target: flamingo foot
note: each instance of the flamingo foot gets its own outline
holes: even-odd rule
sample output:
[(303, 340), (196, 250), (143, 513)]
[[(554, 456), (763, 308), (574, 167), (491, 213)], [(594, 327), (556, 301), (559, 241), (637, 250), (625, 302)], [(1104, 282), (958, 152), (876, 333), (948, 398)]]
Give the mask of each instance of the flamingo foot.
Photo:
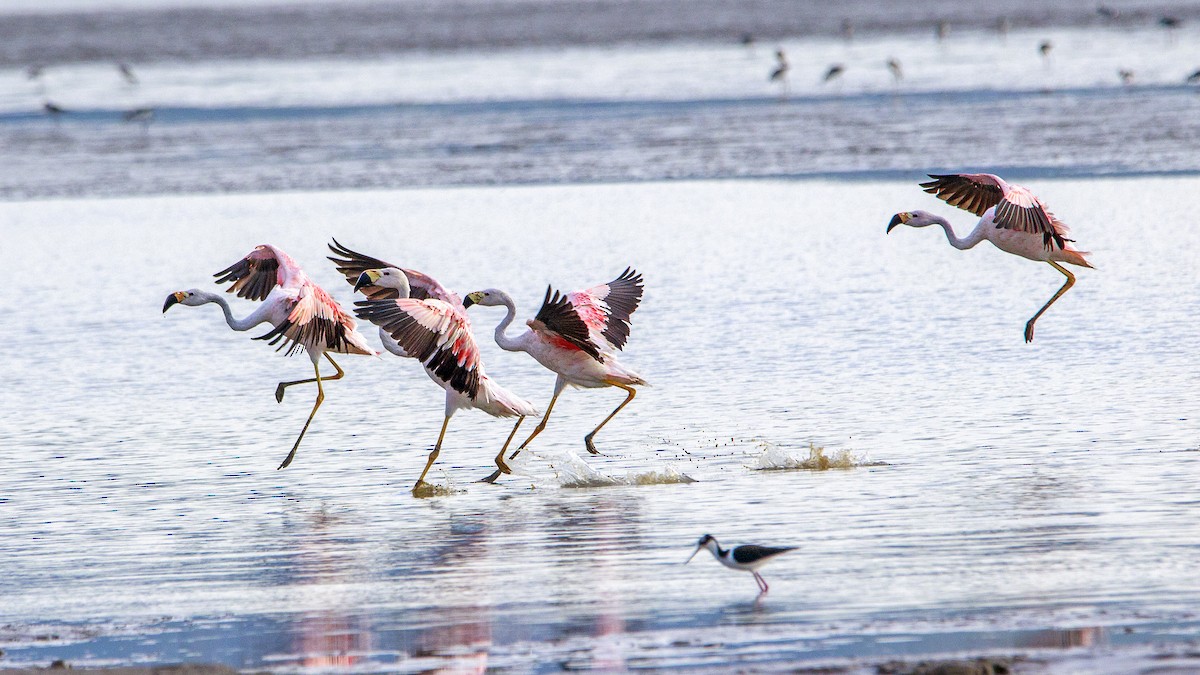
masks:
[(1026, 324), (1024, 334), (1025, 342), (1028, 343), (1032, 342), (1034, 334), (1034, 320), (1031, 320)]
[(488, 476), (477, 481), (486, 483), (493, 484), (500, 478), (503, 473), (512, 473), (510, 472), (504, 472), (498, 469)]
[(284, 383), (280, 383), (277, 387), (275, 394), (275, 398), (278, 403), (282, 403), (286, 387)]
[(597, 455), (601, 454), (596, 448), (591, 435), (585, 436), (585, 443), (587, 450), (590, 454)]

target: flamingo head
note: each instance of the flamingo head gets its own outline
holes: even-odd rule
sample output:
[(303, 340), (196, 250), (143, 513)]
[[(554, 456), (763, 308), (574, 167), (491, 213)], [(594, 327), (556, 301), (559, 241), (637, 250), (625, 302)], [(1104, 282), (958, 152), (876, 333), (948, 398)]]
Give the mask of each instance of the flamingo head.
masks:
[(380, 268), (378, 269), (369, 269), (360, 274), (354, 286), (356, 292), (366, 286), (374, 286), (399, 290), (402, 297), (410, 297), (410, 284), (407, 276), (402, 270), (395, 268)]
[(188, 306), (198, 306), (206, 303), (210, 301), (209, 295), (198, 289), (192, 289), (185, 291), (178, 291), (168, 296), (163, 306), (163, 313), (176, 304), (180, 304)]
[(706, 534), (699, 539), (693, 552), (685, 562), (684, 565), (691, 561), (697, 553), (703, 549), (708, 549), (716, 555), (718, 544), (716, 538), (708, 534)]
[(468, 308), (473, 305), (490, 306), (498, 306), (504, 304), (502, 292), (496, 289), (487, 289), (470, 293), (465, 297), (463, 302), (464, 306)]
[(888, 233), (897, 226), (903, 224), (913, 227), (923, 227), (939, 223), (938, 218), (932, 214), (921, 210), (915, 211), (903, 212), (895, 214), (889, 223), (887, 229)]

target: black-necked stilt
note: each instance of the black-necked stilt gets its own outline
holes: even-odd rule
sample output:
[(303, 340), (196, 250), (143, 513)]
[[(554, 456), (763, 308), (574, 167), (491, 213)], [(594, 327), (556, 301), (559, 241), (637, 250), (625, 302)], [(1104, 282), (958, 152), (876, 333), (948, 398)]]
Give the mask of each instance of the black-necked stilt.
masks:
[(845, 66), (842, 64), (832, 64), (827, 70), (823, 77), (823, 82), (828, 82), (842, 75), (845, 70)]
[(783, 49), (779, 47), (776, 51), (776, 66), (769, 75), (769, 81), (775, 81), (784, 80), (786, 83), (786, 77), (790, 67)]
[(899, 84), (903, 77), (903, 72), (901, 64), (898, 59), (893, 57), (887, 60), (886, 64), (893, 77), (896, 84)]
[(116, 64), (117, 70), (126, 82), (131, 85), (137, 85), (139, 82), (137, 77), (129, 64), (122, 62)]
[(720, 563), (732, 569), (752, 572), (761, 593), (766, 593), (769, 587), (766, 582), (756, 570), (779, 555), (795, 549), (797, 547), (775, 547), (755, 545), (743, 545), (734, 547), (730, 549), (722, 549), (716, 538), (707, 534), (700, 538), (691, 556), (686, 560), (685, 565), (701, 550), (707, 548)]
[(154, 108), (139, 108), (127, 111), (122, 114), (123, 120), (127, 123), (137, 122), (143, 124), (143, 126), (147, 125), (153, 120), (155, 113)]
[(1200, 82), (1200, 70), (1197, 70), (1194, 72), (1185, 79), (1185, 82), (1190, 84)]
[(53, 102), (47, 101), (43, 105), (43, 111), (49, 115), (56, 118), (67, 111)]

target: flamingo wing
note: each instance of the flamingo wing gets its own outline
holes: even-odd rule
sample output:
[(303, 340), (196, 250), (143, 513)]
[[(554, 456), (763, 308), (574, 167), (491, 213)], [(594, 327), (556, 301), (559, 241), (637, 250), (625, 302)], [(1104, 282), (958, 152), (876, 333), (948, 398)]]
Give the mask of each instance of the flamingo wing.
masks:
[(429, 371), (458, 391), (474, 400), (479, 392), (480, 380), (483, 376), (478, 347), (471, 332), (469, 320), (464, 312), (449, 303), (436, 299), (397, 298), (380, 300), (364, 300), (356, 302), (358, 317), (371, 322), (387, 331), (408, 354), (422, 362)]
[(998, 177), (990, 174), (931, 175), (932, 181), (919, 184), (926, 192), (934, 195), (952, 205), (981, 216), (990, 208), (995, 207), (993, 218), (996, 227), (1042, 235), (1045, 247), (1050, 250), (1056, 245), (1060, 250), (1065, 247), (1067, 228), (1048, 211), (1043, 203), (1026, 188), (1008, 184)]
[(279, 260), (269, 251), (257, 249), (237, 262), (212, 276), (217, 277), (216, 284), (232, 282), (232, 286), (226, 292), (235, 292), (238, 297), (259, 301), (265, 300), (275, 286), (279, 285)]
[[(345, 247), (335, 239), (328, 246), (338, 257), (328, 256), (350, 285), (355, 285), (361, 274), (370, 269), (393, 268), (400, 269), (408, 279), (410, 287), (410, 297), (416, 299), (434, 298), (455, 305), (461, 304), (457, 295), (448, 290), (433, 278), (418, 271), (403, 268), (370, 256), (356, 252)], [(370, 300), (394, 299), (398, 298), (398, 292), (394, 289), (372, 285), (361, 288)]]
[(353, 318), (341, 308), (331, 296), (315, 284), (306, 283), (293, 298), (284, 299), (290, 310), (287, 318), (267, 333), (254, 339), (267, 340), (270, 345), (278, 345), (276, 351), (284, 351), (289, 356), (303, 349), (311, 348), (338, 353), (375, 355), (363, 338), (356, 330), (356, 324)]
[(588, 324), (571, 301), (569, 295), (563, 295), (548, 286), (543, 303), (533, 321), (529, 322), (530, 327), (540, 333), (549, 333), (551, 338), (558, 338), (566, 342), (564, 346), (569, 346), (583, 351), (598, 361), (603, 362), (600, 346), (594, 338), (593, 333)]
[(642, 275), (628, 266), (625, 271), (611, 282), (580, 291), (568, 294), (567, 298), (592, 335), (592, 341), (597, 344), (602, 340), (617, 350), (623, 349), (630, 333), (630, 317), (638, 307), (643, 294)]

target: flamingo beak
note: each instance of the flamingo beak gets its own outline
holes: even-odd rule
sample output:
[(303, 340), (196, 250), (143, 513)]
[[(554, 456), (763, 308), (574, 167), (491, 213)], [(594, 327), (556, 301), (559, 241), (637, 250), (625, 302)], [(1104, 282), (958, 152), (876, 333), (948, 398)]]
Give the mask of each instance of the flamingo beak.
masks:
[(164, 314), (173, 305), (181, 302), (186, 295), (182, 292), (176, 292), (167, 297), (162, 310)]
[(364, 271), (358, 278), (353, 290), (357, 292), (362, 288), (366, 286), (373, 285), (380, 277), (379, 271), (373, 269)]
[(698, 545), (693, 552), (685, 562), (684, 565), (688, 564), (703, 547)]
[(476, 294), (472, 293), (466, 296), (463, 302), (464, 308), (468, 308), (477, 303)]
[(906, 212), (900, 213), (893, 216), (887, 228), (887, 234), (898, 225), (907, 223), (911, 218), (911, 214)]

